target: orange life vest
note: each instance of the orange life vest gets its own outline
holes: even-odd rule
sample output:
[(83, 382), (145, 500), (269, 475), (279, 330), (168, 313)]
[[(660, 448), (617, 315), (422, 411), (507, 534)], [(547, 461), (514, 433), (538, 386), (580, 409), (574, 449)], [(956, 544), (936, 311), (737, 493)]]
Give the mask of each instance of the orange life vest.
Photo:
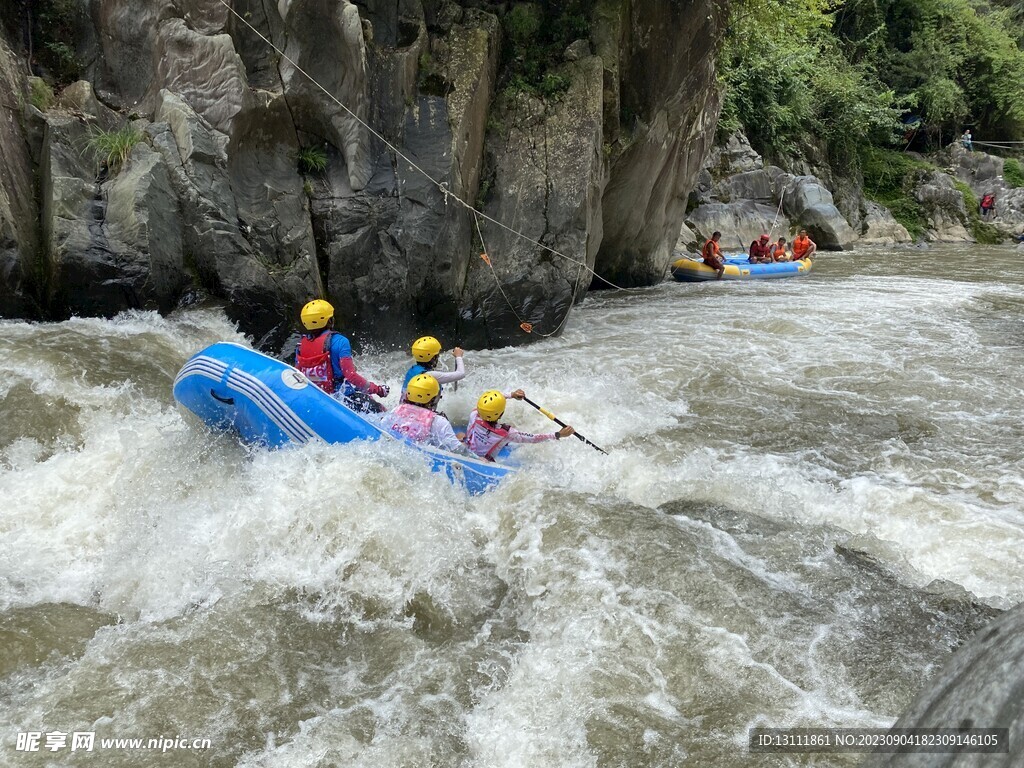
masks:
[(716, 259), (720, 257), (720, 245), (712, 239), (708, 239), (704, 245), (702, 252), (702, 256), (704, 260), (712, 259)]

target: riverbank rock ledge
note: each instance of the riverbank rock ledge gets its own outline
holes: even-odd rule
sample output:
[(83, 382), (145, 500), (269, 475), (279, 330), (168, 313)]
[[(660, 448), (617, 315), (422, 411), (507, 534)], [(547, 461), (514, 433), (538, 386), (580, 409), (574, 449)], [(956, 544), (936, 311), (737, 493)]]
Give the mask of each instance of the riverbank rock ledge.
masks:
[[(716, 231), (724, 233), (726, 250), (746, 250), (750, 242), (763, 233), (769, 233), (774, 240), (781, 236), (791, 240), (799, 229), (807, 229), (813, 240), (824, 250), (845, 250), (862, 241), (885, 244), (912, 241), (910, 236), (883, 207), (863, 200), (858, 193), (855, 208), (857, 213), (856, 230), (837, 206), (831, 191), (818, 176), (807, 173), (791, 173), (778, 166), (766, 164), (741, 133), (734, 133), (712, 149), (689, 198), (689, 211), (684, 222), (688, 232), (695, 232), (702, 241)], [(694, 245), (686, 241), (687, 235), (681, 236), (677, 249)], [(807, 163), (794, 163), (803, 171)]]
[[(723, 233), (726, 250), (745, 249), (762, 231), (789, 239), (801, 228), (806, 228), (819, 247), (826, 250), (845, 250), (857, 245), (892, 245), (910, 243), (915, 239), (887, 208), (865, 196), (863, 179), (857, 174), (840, 175), (829, 168), (820, 151), (807, 147), (814, 160), (798, 156), (779, 159), (788, 169), (766, 163), (741, 133), (734, 133), (713, 146), (689, 196), (688, 211), (675, 249), (679, 255), (694, 250), (716, 230)], [(915, 230), (923, 241), (953, 243), (992, 242), (1013, 238), (1024, 231), (1024, 189), (1005, 179), (1005, 159), (981, 152), (969, 152), (957, 143), (928, 157), (909, 152), (917, 166), (906, 182), (905, 193), (921, 214)], [(979, 220), (976, 201), (989, 192), (996, 196), (995, 213), (984, 221)]]
[[(225, 302), (230, 317), (262, 346), (273, 348), (293, 331), (299, 307), (314, 296), (335, 303), (340, 327), (358, 339), (402, 345), (425, 331), (471, 346), (523, 343), (533, 338), (521, 325), (545, 334), (556, 332), (599, 273), (618, 285), (645, 285), (661, 280), (685, 215), (686, 198), (704, 164), (720, 107), (712, 60), (724, 27), (724, 7), (709, 0), (607, 0), (587, 6), (585, 22), (558, 27), (586, 31), (551, 48), (536, 37), (546, 14), (569, 12), (554, 6), (421, 0), (389, 4), (292, 0), (275, 4), (234, 0), (233, 12), (211, 0), (104, 1), (68, 0), (56, 6), (75, 20), (73, 47), (81, 78), (51, 98), (28, 82), (23, 30), (9, 28), (0, 56), (0, 219), (0, 316), (52, 319), (142, 308), (165, 312), (204, 295)], [(757, 161), (740, 145), (727, 149), (747, 171)], [(545, 82), (530, 82), (527, 71), (539, 63)], [(110, 153), (111, 135), (128, 145)], [(470, 203), (496, 221), (475, 216)]]
[(956, 653), (932, 681), (928, 683), (897, 721), (894, 728), (1007, 728), (1009, 732), (1009, 751), (1000, 753), (955, 752), (941, 753), (890, 753), (873, 755), (863, 762), (862, 768), (998, 768), (1021, 765), (1024, 760), (1024, 612), (1024, 606), (1019, 606), (986, 625)]

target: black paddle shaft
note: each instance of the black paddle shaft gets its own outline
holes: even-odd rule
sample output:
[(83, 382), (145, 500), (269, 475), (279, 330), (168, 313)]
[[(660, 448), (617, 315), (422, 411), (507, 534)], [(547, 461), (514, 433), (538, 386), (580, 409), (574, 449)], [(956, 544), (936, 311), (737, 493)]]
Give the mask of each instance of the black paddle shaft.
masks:
[[(528, 398), (524, 397), (524, 401), (542, 413), (561, 427), (567, 427), (567, 424), (556, 417), (549, 411)], [(586, 444), (594, 448), (603, 454), (608, 455), (606, 451), (586, 438), (578, 432), (574, 432), (575, 436)]]

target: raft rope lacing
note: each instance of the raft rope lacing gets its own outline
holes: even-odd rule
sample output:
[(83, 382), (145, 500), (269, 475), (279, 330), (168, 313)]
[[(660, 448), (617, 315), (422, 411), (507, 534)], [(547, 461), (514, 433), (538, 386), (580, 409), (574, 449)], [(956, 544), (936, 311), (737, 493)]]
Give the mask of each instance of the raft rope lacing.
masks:
[[(527, 242), (579, 266), (577, 278), (574, 284), (573, 297), (578, 288), (580, 277), (585, 270), (610, 287), (620, 290), (626, 290), (599, 274), (583, 261), (569, 256), (534, 239), (475, 208), (448, 189), (447, 183), (438, 181), (361, 118), (286, 54), (224, 0), (218, 0), (229, 12), (314, 85), (343, 110), (392, 151), (399, 158), (437, 187), (444, 196), (445, 204), (451, 199), (472, 213), (483, 248), (481, 258), (489, 268), (499, 290), (511, 310), (520, 321), (520, 328), (527, 333), (534, 333), (533, 326), (522, 318), (506, 294), (493, 267), (480, 231), (479, 218), (483, 219)], [(557, 333), (565, 323), (572, 308), (571, 300), (564, 318), (555, 330), (548, 334), (536, 333), (542, 336), (551, 336)]]

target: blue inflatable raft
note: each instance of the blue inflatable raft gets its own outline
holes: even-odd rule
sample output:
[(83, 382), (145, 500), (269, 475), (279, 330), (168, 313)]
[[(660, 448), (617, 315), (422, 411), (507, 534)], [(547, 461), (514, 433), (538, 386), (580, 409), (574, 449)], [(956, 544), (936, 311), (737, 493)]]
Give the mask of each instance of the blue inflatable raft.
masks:
[[(721, 280), (771, 279), (800, 276), (809, 274), (813, 266), (812, 258), (806, 258), (796, 261), (765, 264), (750, 264), (746, 256), (730, 257), (725, 260), (725, 271)], [(685, 257), (674, 262), (671, 268), (673, 279), (682, 282), (701, 282), (718, 280), (716, 271), (701, 261)]]
[[(244, 442), (275, 447), (313, 442), (344, 443), (354, 440), (401, 439), (381, 427), (370, 417), (364, 417), (313, 384), (297, 369), (273, 358), (234, 343), (217, 343), (194, 355), (182, 368), (173, 383), (174, 399), (213, 429), (235, 431)], [(453, 483), (464, 486), (470, 494), (482, 494), (516, 469), (474, 457), (457, 455), (432, 446), (403, 440), (411, 448), (422, 454), (430, 463), (434, 471), (445, 473)]]

